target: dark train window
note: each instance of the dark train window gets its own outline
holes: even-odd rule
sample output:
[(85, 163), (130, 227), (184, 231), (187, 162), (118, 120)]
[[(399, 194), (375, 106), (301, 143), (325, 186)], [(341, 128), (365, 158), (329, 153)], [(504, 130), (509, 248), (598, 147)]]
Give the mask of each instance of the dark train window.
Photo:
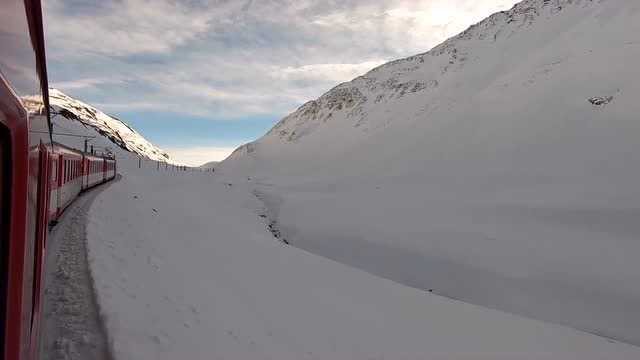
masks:
[[(0, 124), (0, 351), (4, 350), (6, 308), (8, 273), (9, 230), (10, 208), (10, 177), (11, 173), (10, 160), (10, 140), (8, 130)], [(4, 356), (0, 353), (0, 359)]]

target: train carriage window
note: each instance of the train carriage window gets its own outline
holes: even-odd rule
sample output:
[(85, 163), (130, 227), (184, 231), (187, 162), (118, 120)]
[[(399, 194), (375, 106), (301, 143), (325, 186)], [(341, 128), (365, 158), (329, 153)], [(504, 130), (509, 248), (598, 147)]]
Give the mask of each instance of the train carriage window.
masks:
[[(5, 315), (6, 307), (8, 264), (9, 226), (8, 226), (10, 215), (10, 158), (10, 140), (8, 130), (0, 125), (0, 351), (4, 348)], [(0, 352), (0, 358), (2, 358), (2, 354)]]

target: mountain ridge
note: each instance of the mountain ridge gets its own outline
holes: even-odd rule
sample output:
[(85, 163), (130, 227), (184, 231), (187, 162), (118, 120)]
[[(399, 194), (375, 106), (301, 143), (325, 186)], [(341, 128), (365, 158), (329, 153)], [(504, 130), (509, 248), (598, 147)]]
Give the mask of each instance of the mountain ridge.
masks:
[[(594, 4), (594, 0), (525, 0), (516, 4), (508, 10), (497, 12), (470, 26), (459, 34), (453, 36), (425, 52), (388, 62), (378, 66), (365, 74), (337, 85), (316, 99), (308, 101), (283, 118), (260, 139), (240, 146), (231, 155), (229, 159), (253, 152), (257, 142), (266, 137), (276, 136), (288, 142), (296, 141), (310, 132), (310, 126), (315, 127), (327, 122), (334, 117), (335, 111), (348, 110), (347, 118), (356, 119), (354, 126), (361, 127), (365, 121), (366, 114), (360, 106), (369, 101), (372, 94), (376, 104), (394, 97), (400, 98), (409, 93), (415, 93), (437, 89), (442, 82), (438, 77), (457, 70), (470, 60), (470, 55), (464, 48), (458, 49), (459, 42), (474, 40), (497, 42), (501, 37), (510, 37), (522, 28), (533, 25), (537, 18), (544, 16), (553, 16), (568, 7), (588, 6)], [(413, 79), (402, 79), (403, 76), (409, 75), (421, 69), (430, 58), (437, 58), (447, 54), (445, 61), (438, 65), (439, 73), (432, 74), (431, 78)]]
[(174, 162), (167, 153), (150, 142), (128, 124), (119, 118), (107, 114), (93, 106), (67, 95), (58, 89), (52, 88), (49, 91), (51, 105), (53, 108), (53, 116), (61, 116), (69, 120), (77, 121), (85, 127), (89, 127), (93, 129), (116, 145), (124, 150), (155, 161), (174, 163)]

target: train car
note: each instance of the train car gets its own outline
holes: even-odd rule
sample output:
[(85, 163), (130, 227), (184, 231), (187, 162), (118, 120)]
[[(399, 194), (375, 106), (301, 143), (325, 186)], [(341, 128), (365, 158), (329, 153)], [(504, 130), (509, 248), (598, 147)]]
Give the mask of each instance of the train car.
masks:
[(83, 190), (97, 185), (105, 181), (105, 172), (104, 174), (105, 159), (97, 156), (88, 154), (84, 156), (85, 165), (87, 170), (83, 177)]
[(41, 5), (39, 0), (1, 0), (0, 5), (0, 325), (0, 359), (6, 360), (36, 359), (38, 349), (42, 292), (45, 237), (47, 232), (47, 196), (48, 156), (51, 145), (48, 90), (42, 21)]
[(109, 181), (114, 179), (115, 178), (117, 169), (116, 168), (116, 162), (114, 158), (105, 158), (105, 163), (104, 172), (105, 176), (104, 181)]
[(83, 175), (84, 171), (83, 166), (83, 154), (77, 150), (69, 148), (61, 144), (54, 143), (52, 147), (52, 154), (50, 154), (49, 161), (50, 174), (49, 179), (49, 220), (54, 222), (79, 194), (82, 190)]

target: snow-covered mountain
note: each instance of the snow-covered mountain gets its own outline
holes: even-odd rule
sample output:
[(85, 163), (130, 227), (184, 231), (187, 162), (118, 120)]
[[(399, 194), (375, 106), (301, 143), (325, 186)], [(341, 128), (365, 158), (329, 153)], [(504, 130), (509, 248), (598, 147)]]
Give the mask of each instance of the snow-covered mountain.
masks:
[(640, 175), (640, 100), (640, 3), (636, 0), (524, 0), (507, 11), (497, 13), (425, 53), (385, 64), (307, 103), (281, 121), (263, 137), (236, 150), (217, 170), (225, 176), (255, 183), (255, 191), (270, 209), (270, 218), (291, 244), (411, 286), (435, 291), (468, 302), (554, 322), (640, 344), (640, 288), (638, 284), (640, 242), (638, 179)]
[[(62, 117), (72, 121), (76, 121), (86, 127), (93, 129), (119, 147), (127, 151), (152, 160), (170, 163), (174, 163), (168, 154), (147, 140), (140, 134), (123, 121), (107, 114), (90, 105), (71, 97), (56, 89), (50, 89), (49, 93), (50, 97), (50, 102), (54, 110), (53, 116), (54, 126), (59, 122), (55, 117)], [(69, 139), (60, 141), (67, 143)]]
[[(226, 163), (227, 167), (275, 152), (278, 160), (290, 156), (306, 158), (314, 148), (328, 155), (319, 157), (332, 163), (336, 155), (342, 156), (375, 137), (382, 138), (402, 127), (409, 127), (420, 136), (428, 131), (436, 137), (445, 125), (455, 132), (448, 118), (463, 117), (476, 126), (490, 131), (489, 124), (484, 124), (477, 110), (507, 113), (520, 105), (528, 106), (529, 114), (541, 115), (539, 107), (550, 115), (575, 111), (591, 115), (607, 107), (597, 100), (619, 100), (622, 89), (614, 79), (636, 72), (632, 61), (626, 61), (624, 55), (638, 53), (636, 1), (629, 0), (524, 0), (509, 10), (497, 13), (425, 53), (385, 64), (354, 80), (337, 86), (317, 99), (308, 102), (282, 120), (260, 140), (238, 148)], [(380, 147), (367, 158), (394, 152), (400, 144), (384, 141), (385, 148)], [(300, 153), (292, 148), (305, 148), (310, 151)], [(504, 114), (513, 123), (515, 114)], [(408, 143), (412, 136), (408, 136), (402, 143)], [(545, 102), (547, 97), (553, 97), (552, 102)], [(587, 100), (600, 104), (597, 108)], [(317, 151), (313, 156), (319, 161)], [(572, 99), (568, 105), (564, 99)]]

